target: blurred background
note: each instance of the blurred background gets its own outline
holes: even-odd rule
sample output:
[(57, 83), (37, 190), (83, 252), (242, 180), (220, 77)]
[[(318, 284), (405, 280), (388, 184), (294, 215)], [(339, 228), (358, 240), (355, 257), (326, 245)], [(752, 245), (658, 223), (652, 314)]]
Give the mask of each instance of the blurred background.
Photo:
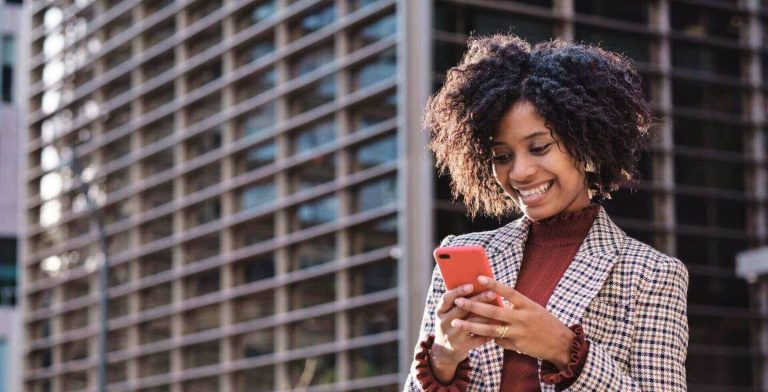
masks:
[(595, 43), (633, 58), (659, 121), (653, 145), (642, 155), (642, 179), (604, 204), (616, 223), (630, 235), (684, 261), (690, 270), (688, 383), (693, 391), (768, 391), (768, 290), (757, 264), (768, 264), (766, 253), (753, 252), (751, 272), (736, 274), (737, 253), (768, 244), (766, 96), (768, 83), (768, 0), (145, 0), (0, 0), (0, 125), (0, 391), (395, 391), (403, 383), (410, 364), (432, 266), (431, 251), (445, 235), (495, 228), (511, 220), (467, 219), (463, 205), (451, 201), (447, 178), (436, 176), (419, 121), (427, 98), (441, 85), (446, 70), (459, 61), (470, 35), (512, 31), (534, 43), (554, 37)]

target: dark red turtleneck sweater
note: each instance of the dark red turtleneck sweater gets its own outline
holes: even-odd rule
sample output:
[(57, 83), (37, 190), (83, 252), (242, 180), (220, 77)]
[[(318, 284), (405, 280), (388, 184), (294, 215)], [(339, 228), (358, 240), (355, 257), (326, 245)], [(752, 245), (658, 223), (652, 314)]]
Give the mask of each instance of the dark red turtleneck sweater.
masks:
[[(599, 211), (599, 205), (592, 203), (589, 207), (575, 212), (566, 212), (539, 222), (531, 222), (531, 227), (524, 249), (524, 254), (515, 289), (542, 306), (546, 306), (550, 297), (589, 231)], [(537, 362), (536, 358), (505, 349), (501, 386), (500, 391), (507, 392), (540, 392), (540, 387)], [(572, 360), (567, 369), (559, 373), (553, 364), (544, 361), (542, 368), (542, 379), (546, 382), (556, 384), (558, 391), (567, 388), (577, 377), (588, 355), (588, 343), (584, 338), (580, 326), (571, 326), (579, 336), (572, 346)], [(470, 368), (464, 364), (451, 385), (441, 385), (432, 377), (431, 372), (421, 372), (419, 378), (425, 390), (438, 391), (442, 389), (465, 390)], [(416, 360), (425, 361), (428, 369), (428, 358), (424, 354)], [(465, 388), (457, 387), (456, 380), (462, 380), (461, 385)], [(422, 346), (432, 346), (427, 343)]]

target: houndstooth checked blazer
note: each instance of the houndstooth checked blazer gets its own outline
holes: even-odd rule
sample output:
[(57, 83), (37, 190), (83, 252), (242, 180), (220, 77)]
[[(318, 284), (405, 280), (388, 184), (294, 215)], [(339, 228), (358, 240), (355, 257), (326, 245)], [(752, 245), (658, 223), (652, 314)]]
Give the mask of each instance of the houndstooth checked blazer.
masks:
[[(601, 206), (599, 212), (587, 236), (551, 296), (546, 308), (566, 325), (581, 324), (590, 343), (590, 350), (581, 375), (566, 391), (687, 391), (685, 363), (688, 340), (687, 304), (688, 272), (681, 261), (666, 255), (628, 236), (611, 221)], [(496, 230), (446, 237), (440, 246), (482, 245), (487, 253), (496, 279), (511, 287), (515, 285), (530, 224), (528, 220), (522, 218)], [(469, 356), (472, 369), (469, 391), (499, 391), (503, 360), (503, 349), (492, 341), (471, 351)], [(434, 333), (434, 313), (436, 305), (446, 289), (437, 267), (428, 292), (419, 341)], [(413, 365), (403, 391), (421, 391)], [(554, 385), (540, 383), (543, 392), (555, 392)]]

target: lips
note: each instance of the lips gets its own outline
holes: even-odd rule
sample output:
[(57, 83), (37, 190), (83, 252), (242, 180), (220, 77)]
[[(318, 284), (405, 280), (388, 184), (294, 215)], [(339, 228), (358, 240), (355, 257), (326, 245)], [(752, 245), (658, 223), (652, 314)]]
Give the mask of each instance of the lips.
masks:
[[(528, 205), (536, 203), (544, 199), (554, 184), (554, 179), (547, 182), (536, 187), (531, 187), (527, 190), (522, 190), (522, 192), (532, 192), (537, 191), (541, 193), (535, 193), (524, 195), (519, 190), (515, 190), (515, 191), (523, 204)], [(542, 192), (540, 192), (541, 189), (546, 189)]]

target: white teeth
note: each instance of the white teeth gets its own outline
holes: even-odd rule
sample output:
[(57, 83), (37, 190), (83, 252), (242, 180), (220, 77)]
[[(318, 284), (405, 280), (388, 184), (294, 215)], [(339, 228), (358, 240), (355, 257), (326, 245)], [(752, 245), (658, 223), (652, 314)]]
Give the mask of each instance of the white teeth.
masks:
[(553, 182), (549, 182), (535, 189), (525, 191), (523, 190), (522, 190), (517, 191), (524, 197), (528, 197), (528, 196), (540, 194), (545, 192), (549, 189)]

